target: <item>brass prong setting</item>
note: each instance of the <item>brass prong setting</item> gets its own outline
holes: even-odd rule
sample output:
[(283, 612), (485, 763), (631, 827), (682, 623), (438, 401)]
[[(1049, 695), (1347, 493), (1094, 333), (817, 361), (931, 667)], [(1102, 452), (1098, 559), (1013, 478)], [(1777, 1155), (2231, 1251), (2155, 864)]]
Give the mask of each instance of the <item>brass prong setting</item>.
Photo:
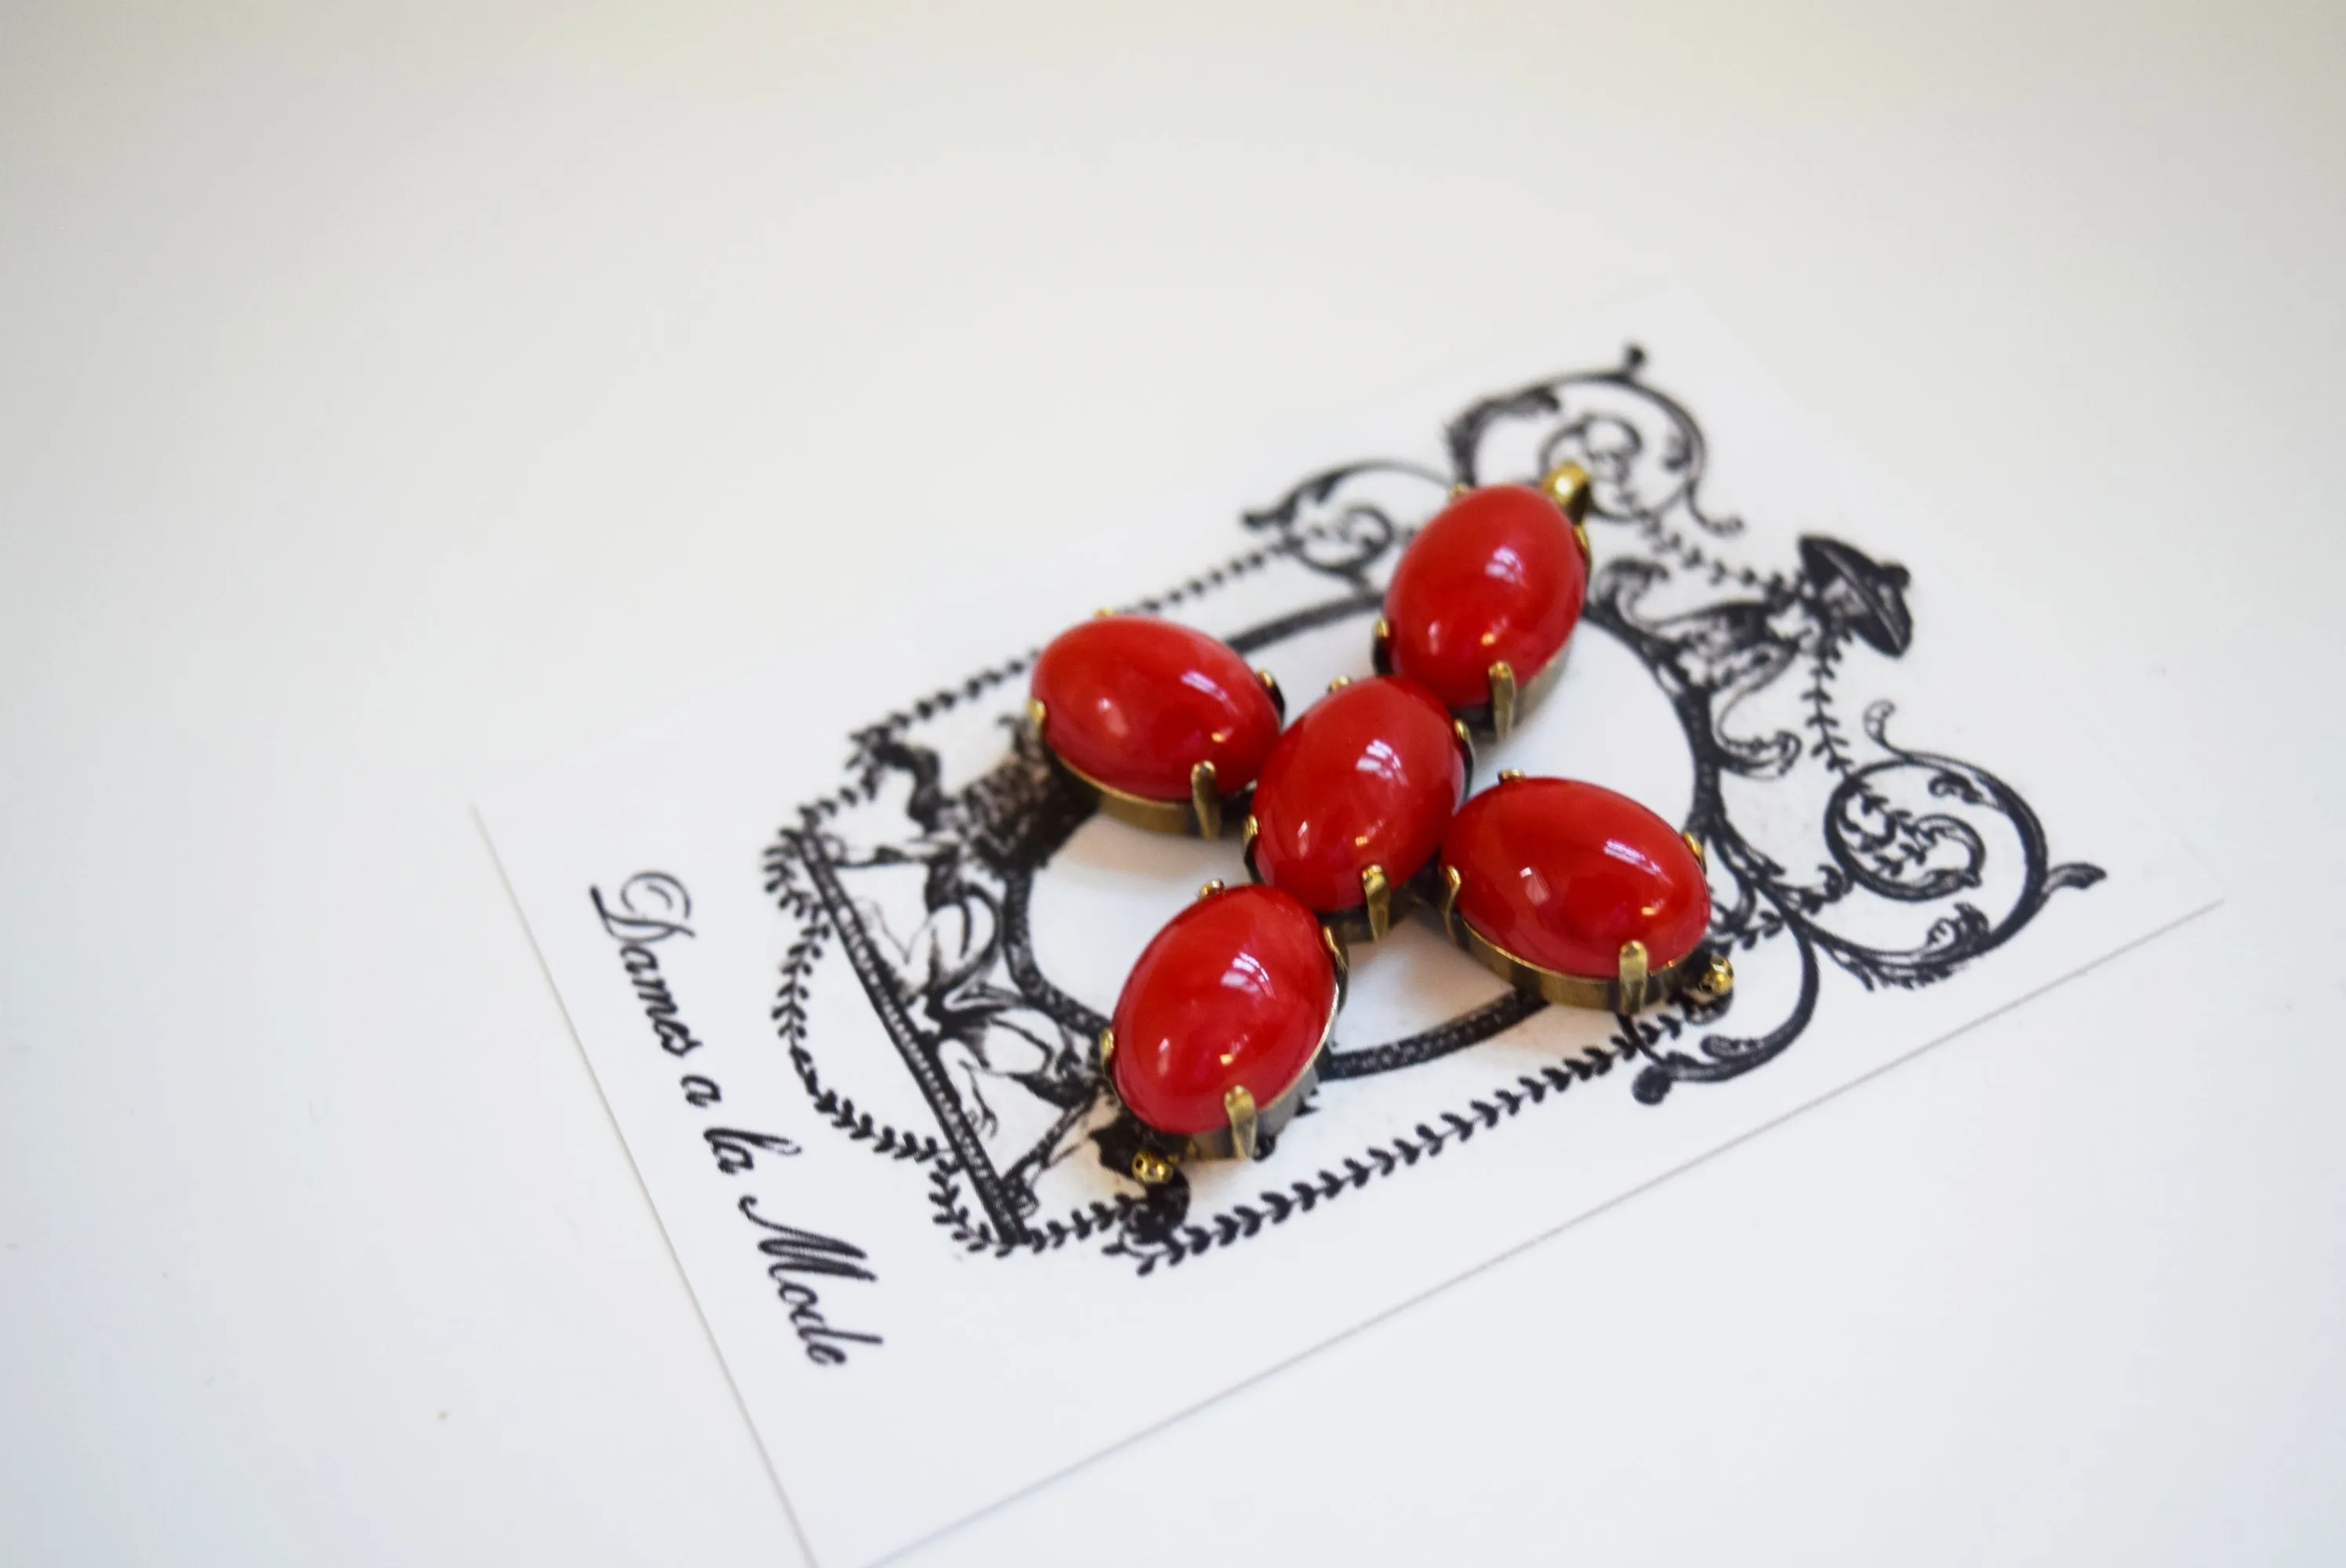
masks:
[(1543, 477), (1540, 487), (1559, 506), (1576, 527), (1585, 523), (1591, 504), (1591, 475), (1578, 463), (1567, 462), (1552, 470)]
[(1220, 837), (1222, 826), (1222, 809), (1215, 766), (1211, 760), (1199, 760), (1190, 770), (1190, 804), (1199, 837), (1211, 840)]
[(1475, 751), (1470, 731), (1463, 720), (1453, 718), (1452, 729), (1468, 776), (1471, 789), (1471, 777), (1476, 761)]
[(1249, 1160), (1256, 1159), (1258, 1153), (1258, 1118), (1256, 1103), (1250, 1093), (1242, 1084), (1229, 1089), (1225, 1096), (1224, 1106), (1235, 1157)]
[(1703, 843), (1691, 830), (1681, 833), (1683, 840), (1693, 854), (1699, 867), (1707, 871), (1708, 867), (1707, 851)]
[(1106, 1027), (1100, 1032), (1097, 1043), (1097, 1064), (1104, 1077), (1112, 1064), (1117, 1046), (1113, 1027)]
[(1287, 710), (1287, 704), (1281, 687), (1274, 675), (1267, 668), (1255, 671), (1258, 679), (1265, 689), (1280, 718), (1284, 719)]
[(1591, 481), (1588, 473), (1580, 463), (1566, 462), (1546, 473), (1541, 483), (1541, 488), (1564, 511), (1586, 569), (1593, 565), (1593, 552), (1585, 522), (1591, 507)]
[(1490, 692), (1492, 727), (1496, 739), (1504, 740), (1512, 732), (1516, 718), (1517, 687), (1515, 671), (1507, 661), (1498, 660), (1490, 665), (1487, 673)]
[(1392, 889), (1382, 865), (1371, 864), (1361, 871), (1360, 879), (1366, 911), (1371, 941), (1383, 940), (1390, 929), (1392, 917)]
[(1625, 1013), (1635, 1013), (1646, 1005), (1648, 979), (1647, 951), (1642, 942), (1633, 941), (1622, 944), (1618, 958), (1617, 1011)]
[(1336, 1008), (1339, 1013), (1349, 998), (1351, 976), (1349, 952), (1343, 938), (1334, 928), (1323, 923), (1321, 927), (1322, 943), (1333, 969), (1337, 988)]
[(1198, 900), (1201, 901), (1209, 899), (1225, 891), (1225, 884), (1220, 879), (1209, 879), (1201, 885), (1197, 895)]
[(1341, 690), (1352, 684), (1352, 677), (1341, 675), (1331, 680), (1327, 688), (1328, 693), (1331, 694)]
[(1142, 797), (1111, 787), (1080, 770), (1053, 748), (1040, 728), (1045, 716), (1042, 703), (1031, 702), (1028, 716), (1054, 765), (1090, 795), (1103, 814), (1147, 830), (1175, 835), (1198, 834), (1210, 839), (1220, 836), (1224, 805), (1211, 761), (1203, 761), (1192, 766), (1189, 798), (1168, 799)]
[(1702, 970), (1688, 986), (1688, 990), (1704, 1002), (1714, 1003), (1725, 998), (1733, 989), (1735, 978), (1731, 962), (1725, 953), (1716, 952), (1709, 954)]
[(1496, 777), (1501, 783), (1519, 781), (1527, 777), (1525, 770), (1518, 769), (1500, 769)]
[(1177, 1163), (1174, 1158), (1158, 1151), (1145, 1148), (1135, 1152), (1130, 1164), (1130, 1171), (1134, 1179), (1146, 1186), (1162, 1186), (1172, 1178)]
[(1386, 676), (1392, 674), (1391, 653), (1392, 627), (1389, 619), (1381, 616), (1375, 622), (1372, 636), (1372, 664), (1378, 675)]
[(1442, 866), (1441, 912), (1445, 931), (1454, 944), (1516, 989), (1554, 1004), (1629, 1014), (1679, 993), (1707, 1003), (1721, 1000), (1733, 986), (1732, 969), (1722, 953), (1700, 947), (1659, 970), (1653, 967), (1648, 951), (1640, 941), (1624, 943), (1618, 952), (1615, 973), (1596, 975), (1553, 971), (1533, 963), (1498, 945), (1474, 928), (1457, 909), (1462, 880), (1456, 867)]
[(1032, 734), (1039, 739), (1044, 736), (1047, 717), (1047, 708), (1042, 699), (1030, 697), (1026, 706), (1026, 715)]

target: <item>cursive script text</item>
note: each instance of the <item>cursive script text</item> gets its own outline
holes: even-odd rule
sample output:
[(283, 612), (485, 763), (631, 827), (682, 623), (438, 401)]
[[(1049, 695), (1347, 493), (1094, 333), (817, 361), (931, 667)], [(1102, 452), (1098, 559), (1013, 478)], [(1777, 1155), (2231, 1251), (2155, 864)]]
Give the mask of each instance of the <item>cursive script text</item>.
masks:
[(629, 878), (607, 901), (599, 888), (590, 887), (590, 897), (606, 931), (617, 943), (624, 968), (662, 1049), (680, 1058), (701, 1045), (683, 1019), (653, 948), (672, 937), (692, 938), (690, 896), (678, 879), (661, 871), (643, 871)]
[(746, 1195), (740, 1199), (740, 1213), (769, 1234), (758, 1243), (759, 1250), (771, 1259), (767, 1270), (781, 1300), (790, 1308), (790, 1319), (810, 1360), (818, 1365), (839, 1365), (847, 1361), (846, 1343), (882, 1344), (878, 1335), (833, 1328), (821, 1313), (818, 1291), (797, 1276), (808, 1275), (871, 1282), (877, 1278), (865, 1265), (866, 1253), (852, 1244), (774, 1221), (757, 1213), (755, 1196)]

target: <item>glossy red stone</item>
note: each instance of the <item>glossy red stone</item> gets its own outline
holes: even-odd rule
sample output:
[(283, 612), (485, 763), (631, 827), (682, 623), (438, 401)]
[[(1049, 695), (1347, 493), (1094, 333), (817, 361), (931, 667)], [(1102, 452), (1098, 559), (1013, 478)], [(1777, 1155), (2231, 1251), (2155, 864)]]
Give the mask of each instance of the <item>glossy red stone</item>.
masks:
[(1259, 827), (1252, 851), (1255, 874), (1327, 915), (1361, 907), (1361, 872), (1376, 864), (1396, 891), (1433, 858), (1466, 783), (1466, 767), (1448, 714), (1433, 695), (1410, 681), (1386, 677), (1349, 684), (1323, 697), (1286, 730), (1265, 764), (1252, 809)]
[(1678, 829), (1637, 801), (1599, 786), (1558, 778), (1507, 780), (1476, 796), (1456, 813), (1443, 843), (1442, 865), (1461, 874), (1455, 913), (1484, 938), (1533, 965), (1570, 974), (1601, 977), (1616, 973), (1621, 947), (1632, 940), (1646, 944), (1649, 967), (1658, 970), (1686, 958), (1702, 940), (1712, 910), (1704, 868)]
[(1036, 660), (1029, 692), (1046, 706), (1045, 740), (1066, 763), (1096, 783), (1150, 800), (1188, 799), (1192, 768), (1201, 760), (1214, 763), (1219, 793), (1231, 796), (1256, 779), (1280, 732), (1280, 716), (1260, 679), (1229, 647), (1193, 628), (1148, 616), (1096, 616), (1064, 632), (1046, 647)]
[(1110, 1068), (1117, 1095), (1138, 1120), (1165, 1133), (1189, 1136), (1227, 1125), (1225, 1097), (1233, 1086), (1245, 1086), (1259, 1106), (1268, 1106), (1302, 1075), (1320, 1046), (1339, 994), (1334, 966), (1313, 913), (1292, 896), (1269, 887), (1245, 885), (1204, 897), (1173, 918), (1146, 947), (1123, 987), (1111, 1020), (1117, 1044)]
[(1447, 506), (1425, 525), (1397, 563), (1384, 599), (1392, 673), (1419, 681), (1454, 709), (1474, 708), (1491, 700), (1488, 669), (1497, 660), (1508, 663), (1520, 688), (1560, 652), (1582, 612), (1587, 584), (1586, 565), (1570, 523), (1556, 503), (1539, 490), (1519, 485), (1494, 485), (1474, 491)]

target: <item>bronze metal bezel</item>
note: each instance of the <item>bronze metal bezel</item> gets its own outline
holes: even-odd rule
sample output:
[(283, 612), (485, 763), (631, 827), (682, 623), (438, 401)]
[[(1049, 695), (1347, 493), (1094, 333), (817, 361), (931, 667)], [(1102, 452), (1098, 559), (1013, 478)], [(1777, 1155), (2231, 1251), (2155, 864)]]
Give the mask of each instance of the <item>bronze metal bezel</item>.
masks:
[[(1140, 1132), (1142, 1147), (1135, 1156), (1130, 1174), (1146, 1186), (1162, 1184), (1185, 1162), (1194, 1159), (1260, 1158), (1264, 1141), (1275, 1137), (1298, 1115), (1318, 1084), (1331, 1046), (1335, 1025), (1349, 994), (1350, 958), (1342, 936), (1323, 924), (1321, 938), (1337, 983), (1318, 1044), (1301, 1073), (1266, 1104), (1258, 1102), (1246, 1085), (1236, 1085), (1225, 1098), (1226, 1125), (1198, 1135), (1176, 1135), (1148, 1125), (1122, 1103), (1111, 1071), (1117, 1047), (1112, 1025), (1100, 1031), (1094, 1061), (1106, 1095)], [(1198, 893), (1200, 901), (1224, 891), (1210, 881)]]
[(1455, 909), (1463, 877), (1454, 867), (1443, 865), (1438, 871), (1443, 890), (1437, 911), (1453, 943), (1519, 991), (1537, 995), (1554, 1004), (1628, 1014), (1651, 1004), (1682, 995), (1714, 1003), (1731, 992), (1734, 979), (1731, 962), (1724, 952), (1703, 942), (1672, 963), (1654, 970), (1642, 942), (1625, 943), (1617, 972), (1609, 975), (1576, 974), (1545, 968), (1507, 951), (1475, 930)]
[[(1039, 699), (1029, 699), (1027, 716), (1031, 729), (1056, 768), (1094, 797), (1099, 809), (1111, 818), (1148, 830), (1173, 835), (1217, 839), (1222, 837), (1227, 820), (1234, 814), (1242, 814), (1252, 797), (1251, 785), (1226, 796), (1218, 789), (1214, 764), (1205, 759), (1192, 765), (1190, 796), (1175, 801), (1139, 797), (1095, 779), (1066, 760), (1050, 744), (1046, 732), (1047, 708)], [(1283, 716), (1283, 698), (1268, 675), (1262, 677)]]

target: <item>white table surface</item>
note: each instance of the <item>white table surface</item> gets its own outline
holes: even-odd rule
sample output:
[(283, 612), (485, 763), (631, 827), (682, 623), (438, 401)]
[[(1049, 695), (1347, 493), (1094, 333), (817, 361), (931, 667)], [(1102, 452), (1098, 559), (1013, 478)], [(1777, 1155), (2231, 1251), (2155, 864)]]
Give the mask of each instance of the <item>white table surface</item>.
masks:
[(1940, 511), (1969, 570), (2045, 653), (2045, 678), (2217, 871), (2225, 907), (911, 1555), (906, 1562), (2318, 1563), (2346, 1557), (2346, 1046), (2338, 947), (2346, 559), (2335, 517), (2346, 414), (2346, 11), (2332, 7), (2048, 8), (1214, 5), (1134, 8), (277, 6), (131, 9), (26, 0), (0, 9), (0, 1561), (13, 1564), (796, 1562), (800, 1543), (469, 809), (498, 780), (821, 630), (849, 657), (905, 592), (1009, 554), (1039, 565), (1131, 494), (1628, 290), (1690, 283), (1819, 416)]

